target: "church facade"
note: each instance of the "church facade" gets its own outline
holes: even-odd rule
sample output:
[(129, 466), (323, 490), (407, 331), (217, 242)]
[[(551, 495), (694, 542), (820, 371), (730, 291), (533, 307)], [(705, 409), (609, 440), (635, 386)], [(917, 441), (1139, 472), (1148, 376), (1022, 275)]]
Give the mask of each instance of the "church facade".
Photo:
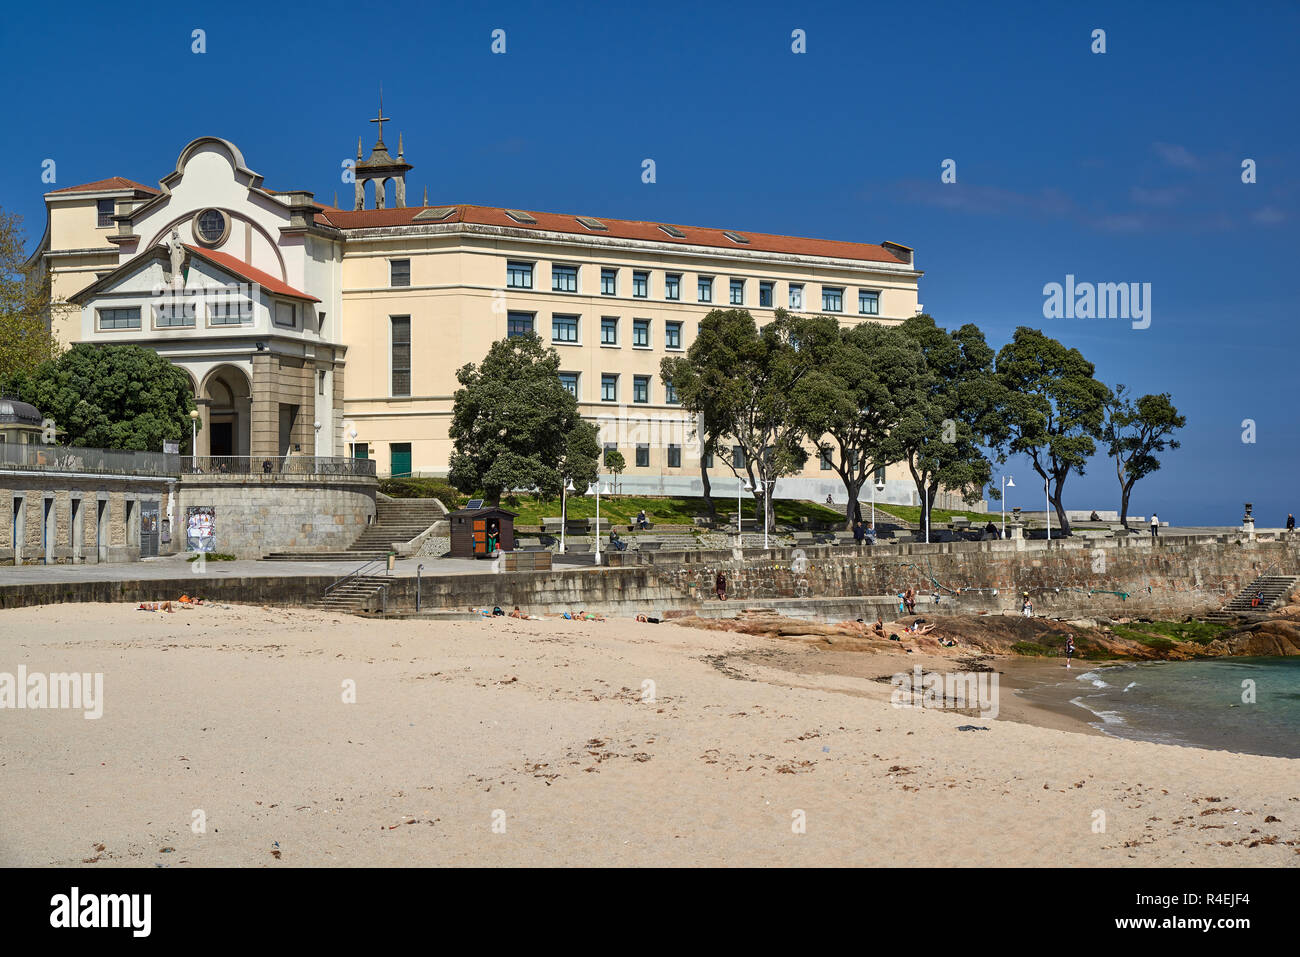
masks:
[[(621, 491), (698, 494), (700, 465), (691, 422), (657, 374), (661, 359), (688, 350), (705, 315), (714, 308), (745, 308), (762, 324), (779, 308), (836, 316), (847, 326), (866, 320), (895, 324), (918, 312), (918, 279), (911, 248), (890, 242), (867, 244), (788, 237), (753, 232), (467, 205), (408, 205), (404, 149), (391, 156), (379, 121), (379, 138), (366, 159), (358, 142), (352, 209), (322, 204), (308, 191), (267, 189), (232, 142), (204, 136), (184, 146), (174, 168), (153, 187), (117, 177), (46, 193), (47, 228), (32, 261), (52, 273), (52, 328), (61, 342), (134, 343), (154, 349), (189, 375), (202, 416), (198, 455), (345, 455), (375, 458), (379, 474), (446, 475), (452, 450), (447, 435), (458, 368), (482, 360), (493, 340), (533, 332), (561, 356), (561, 377), (608, 447), (620, 450), (627, 464)], [(802, 475), (780, 480), (777, 495), (843, 498), (838, 478), (813, 453)], [(891, 467), (882, 501), (913, 502), (911, 479)], [(726, 462), (716, 462), (711, 475), (730, 475)]]

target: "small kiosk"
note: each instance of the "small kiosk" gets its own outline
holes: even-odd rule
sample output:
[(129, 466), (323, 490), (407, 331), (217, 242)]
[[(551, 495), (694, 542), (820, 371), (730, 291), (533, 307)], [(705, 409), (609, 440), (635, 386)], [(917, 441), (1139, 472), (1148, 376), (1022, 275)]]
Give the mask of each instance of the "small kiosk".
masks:
[(499, 507), (483, 507), (480, 501), (471, 501), (468, 507), (452, 512), (449, 516), (451, 545), (450, 555), (457, 558), (474, 558), (491, 557), (498, 551), (509, 552), (514, 550), (513, 520), (518, 514)]

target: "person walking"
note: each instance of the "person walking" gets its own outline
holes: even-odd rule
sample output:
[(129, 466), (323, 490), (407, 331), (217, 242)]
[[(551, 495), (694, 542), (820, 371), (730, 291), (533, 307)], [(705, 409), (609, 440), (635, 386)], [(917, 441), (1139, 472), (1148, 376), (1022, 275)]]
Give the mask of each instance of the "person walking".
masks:
[(1075, 650), (1075, 646), (1073, 636), (1067, 635), (1065, 645), (1065, 649), (1067, 660), (1066, 669), (1071, 668), (1071, 661)]
[(1293, 513), (1288, 513), (1286, 524), (1286, 531), (1289, 533), (1294, 533), (1295, 527), (1295, 519)]
[(715, 591), (719, 600), (726, 600), (727, 596), (727, 581), (724, 572), (719, 570), (715, 579)]
[(1157, 514), (1153, 513), (1150, 522), (1150, 532), (1153, 544), (1158, 537), (1160, 522)]

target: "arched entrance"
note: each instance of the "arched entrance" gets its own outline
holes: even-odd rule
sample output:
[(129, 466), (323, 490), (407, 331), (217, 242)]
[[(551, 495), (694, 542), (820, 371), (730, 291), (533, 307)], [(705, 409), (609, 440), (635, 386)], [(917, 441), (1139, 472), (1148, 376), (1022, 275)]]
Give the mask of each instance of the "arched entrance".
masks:
[(204, 429), (207, 433), (208, 454), (212, 456), (249, 456), (249, 447), (251, 416), (251, 386), (246, 372), (234, 366), (224, 365), (213, 370), (206, 379), (200, 398), (201, 404), (206, 406), (204, 418)]

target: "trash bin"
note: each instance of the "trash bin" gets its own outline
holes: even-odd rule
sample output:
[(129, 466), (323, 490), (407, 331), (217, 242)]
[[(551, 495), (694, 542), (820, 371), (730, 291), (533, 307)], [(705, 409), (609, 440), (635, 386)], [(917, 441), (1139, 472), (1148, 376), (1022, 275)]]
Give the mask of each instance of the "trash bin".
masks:
[(391, 575), (395, 567), (396, 555), (394, 552), (390, 552), (387, 557), (387, 572)]

